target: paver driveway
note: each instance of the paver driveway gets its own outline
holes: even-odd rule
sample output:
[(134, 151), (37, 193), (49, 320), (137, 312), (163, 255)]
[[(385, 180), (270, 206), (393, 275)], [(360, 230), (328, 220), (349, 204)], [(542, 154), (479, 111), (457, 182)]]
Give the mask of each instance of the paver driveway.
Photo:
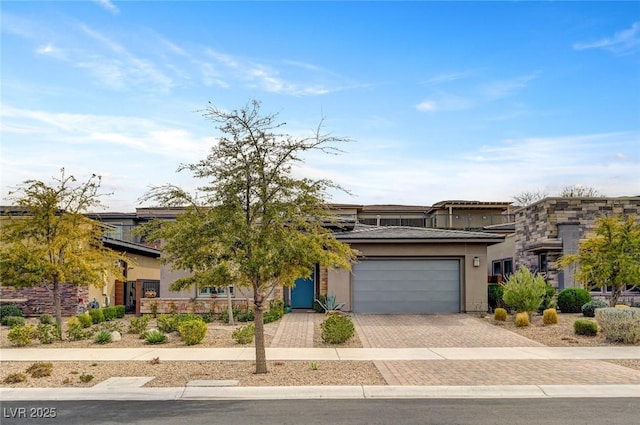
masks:
[[(611, 384), (640, 384), (640, 371), (602, 361), (580, 360), (432, 360), (428, 361), (379, 361), (373, 362), (389, 385), (496, 385)], [(488, 323), (483, 319), (464, 314), (443, 314), (439, 315), (355, 315), (355, 325), (363, 346), (370, 348), (413, 348), (418, 347), (431, 348), (454, 347), (530, 347), (544, 345)]]
[(355, 324), (363, 346), (369, 348), (404, 348), (427, 347), (509, 347), (542, 346), (544, 345), (488, 323), (483, 319), (464, 314), (408, 315), (391, 315), (359, 314), (355, 317)]

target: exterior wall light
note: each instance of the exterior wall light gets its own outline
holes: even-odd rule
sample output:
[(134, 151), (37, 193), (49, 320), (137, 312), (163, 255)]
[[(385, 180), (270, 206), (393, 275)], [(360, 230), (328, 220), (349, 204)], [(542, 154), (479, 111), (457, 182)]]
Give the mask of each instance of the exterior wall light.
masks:
[(473, 266), (475, 267), (479, 267), (480, 265), (480, 258), (476, 256), (477, 257), (473, 257)]

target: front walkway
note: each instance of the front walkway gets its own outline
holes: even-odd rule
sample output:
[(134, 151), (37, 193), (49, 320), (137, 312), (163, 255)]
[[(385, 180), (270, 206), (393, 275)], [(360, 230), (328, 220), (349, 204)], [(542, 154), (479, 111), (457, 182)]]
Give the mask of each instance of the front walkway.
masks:
[(314, 345), (314, 330), (316, 323), (320, 323), (324, 319), (324, 315), (316, 313), (298, 312), (294, 312), (286, 314), (280, 319), (278, 327), (270, 346), (273, 347), (293, 347), (312, 348)]

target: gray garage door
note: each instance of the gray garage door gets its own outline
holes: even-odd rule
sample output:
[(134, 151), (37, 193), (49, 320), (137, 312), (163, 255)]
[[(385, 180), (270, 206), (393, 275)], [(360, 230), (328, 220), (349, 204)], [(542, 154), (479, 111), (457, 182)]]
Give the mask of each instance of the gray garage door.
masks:
[(456, 313), (460, 311), (460, 269), (458, 260), (437, 260), (364, 260), (354, 265), (353, 272), (353, 311), (360, 313)]

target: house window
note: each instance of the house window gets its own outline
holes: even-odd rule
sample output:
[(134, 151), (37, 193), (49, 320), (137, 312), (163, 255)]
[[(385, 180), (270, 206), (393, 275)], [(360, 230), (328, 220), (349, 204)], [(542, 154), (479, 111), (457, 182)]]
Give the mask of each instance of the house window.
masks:
[(493, 270), (492, 274), (495, 276), (498, 275), (502, 275), (502, 262), (500, 261), (493, 261)]
[(121, 223), (107, 223), (114, 228), (110, 229), (109, 230), (109, 231), (105, 232), (104, 236), (112, 239), (121, 240), (122, 240), (123, 236), (123, 224)]
[(548, 270), (548, 260), (547, 253), (540, 253), (538, 259), (539, 273), (547, 274)]
[(233, 298), (234, 294), (234, 287), (205, 287), (203, 288), (198, 288), (198, 297), (211, 297), (212, 295), (221, 296), (227, 296), (228, 289), (230, 290), (230, 294)]
[(513, 273), (513, 260), (510, 258), (506, 258), (504, 259), (496, 260), (492, 262), (492, 272), (493, 276), (500, 276), (504, 279)]

